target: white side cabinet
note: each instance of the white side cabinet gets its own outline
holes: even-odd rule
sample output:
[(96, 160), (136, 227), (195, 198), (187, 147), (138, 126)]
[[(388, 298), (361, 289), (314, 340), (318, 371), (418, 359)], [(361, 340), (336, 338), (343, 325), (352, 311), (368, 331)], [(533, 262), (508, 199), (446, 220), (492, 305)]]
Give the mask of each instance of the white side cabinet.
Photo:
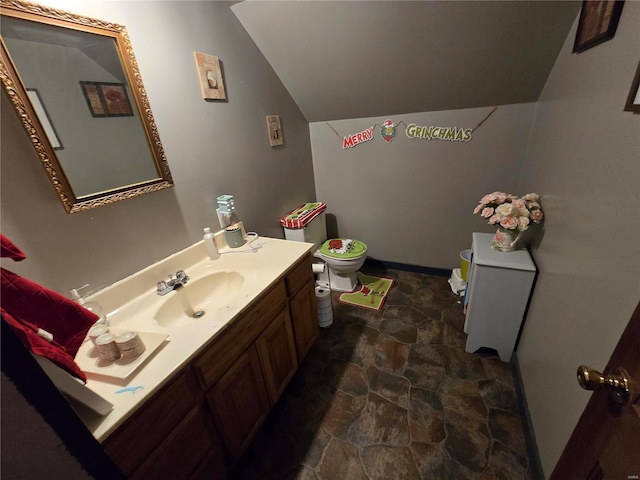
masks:
[(468, 291), (465, 299), (466, 315), (464, 330), (468, 335), (466, 347), (466, 352), (474, 352), (483, 346), (497, 350), (502, 361), (509, 362), (515, 345), (536, 274), (535, 264), (527, 250), (519, 250), (512, 252), (501, 252), (491, 249), (490, 244), (494, 234), (473, 233), (472, 249), (473, 253), (469, 274)]

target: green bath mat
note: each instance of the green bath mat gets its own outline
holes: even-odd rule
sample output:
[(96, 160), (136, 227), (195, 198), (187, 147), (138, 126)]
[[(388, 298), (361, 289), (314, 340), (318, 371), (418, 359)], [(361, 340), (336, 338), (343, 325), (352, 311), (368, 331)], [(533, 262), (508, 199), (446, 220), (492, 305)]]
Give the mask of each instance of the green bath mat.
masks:
[(358, 272), (357, 276), (360, 283), (360, 288), (352, 293), (344, 293), (340, 295), (339, 300), (344, 303), (374, 310), (380, 310), (394, 282), (394, 279), (368, 276)]

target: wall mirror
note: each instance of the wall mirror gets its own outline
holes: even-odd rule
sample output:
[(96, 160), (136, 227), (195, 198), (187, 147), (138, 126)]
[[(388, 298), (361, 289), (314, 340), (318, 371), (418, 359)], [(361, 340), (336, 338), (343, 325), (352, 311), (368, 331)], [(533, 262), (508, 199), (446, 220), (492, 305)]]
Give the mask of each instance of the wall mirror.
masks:
[(173, 186), (172, 178), (125, 26), (102, 21), (31, 3), (13, 0), (0, 0), (0, 22), (1, 42), (0, 75), (4, 88), (24, 127), (67, 213), (78, 212)]

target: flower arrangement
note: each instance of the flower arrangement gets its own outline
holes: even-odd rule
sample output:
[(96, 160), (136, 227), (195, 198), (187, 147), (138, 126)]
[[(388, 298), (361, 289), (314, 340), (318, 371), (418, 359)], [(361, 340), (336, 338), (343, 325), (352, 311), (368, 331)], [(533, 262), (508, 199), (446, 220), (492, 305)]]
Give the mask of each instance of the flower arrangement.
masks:
[(497, 191), (483, 197), (474, 210), (474, 214), (478, 214), (487, 219), (489, 224), (497, 225), (499, 229), (491, 245), (495, 249), (505, 251), (512, 251), (517, 238), (513, 237), (528, 229), (531, 222), (538, 225), (544, 217), (540, 203), (540, 196), (535, 193), (530, 193), (521, 197)]

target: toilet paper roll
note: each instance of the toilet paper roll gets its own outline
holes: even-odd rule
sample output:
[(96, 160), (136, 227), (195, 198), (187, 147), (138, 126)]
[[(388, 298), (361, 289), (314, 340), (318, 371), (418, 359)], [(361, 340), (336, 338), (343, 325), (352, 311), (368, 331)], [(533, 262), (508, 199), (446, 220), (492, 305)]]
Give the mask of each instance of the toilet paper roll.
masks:
[(312, 265), (312, 270), (314, 274), (316, 274), (323, 273), (325, 269), (325, 264), (321, 263), (316, 263)]
[(333, 311), (331, 299), (331, 290), (325, 287), (319, 286), (315, 288), (316, 301), (317, 299), (318, 312), (319, 326), (322, 328), (327, 328), (331, 326), (333, 322)]

